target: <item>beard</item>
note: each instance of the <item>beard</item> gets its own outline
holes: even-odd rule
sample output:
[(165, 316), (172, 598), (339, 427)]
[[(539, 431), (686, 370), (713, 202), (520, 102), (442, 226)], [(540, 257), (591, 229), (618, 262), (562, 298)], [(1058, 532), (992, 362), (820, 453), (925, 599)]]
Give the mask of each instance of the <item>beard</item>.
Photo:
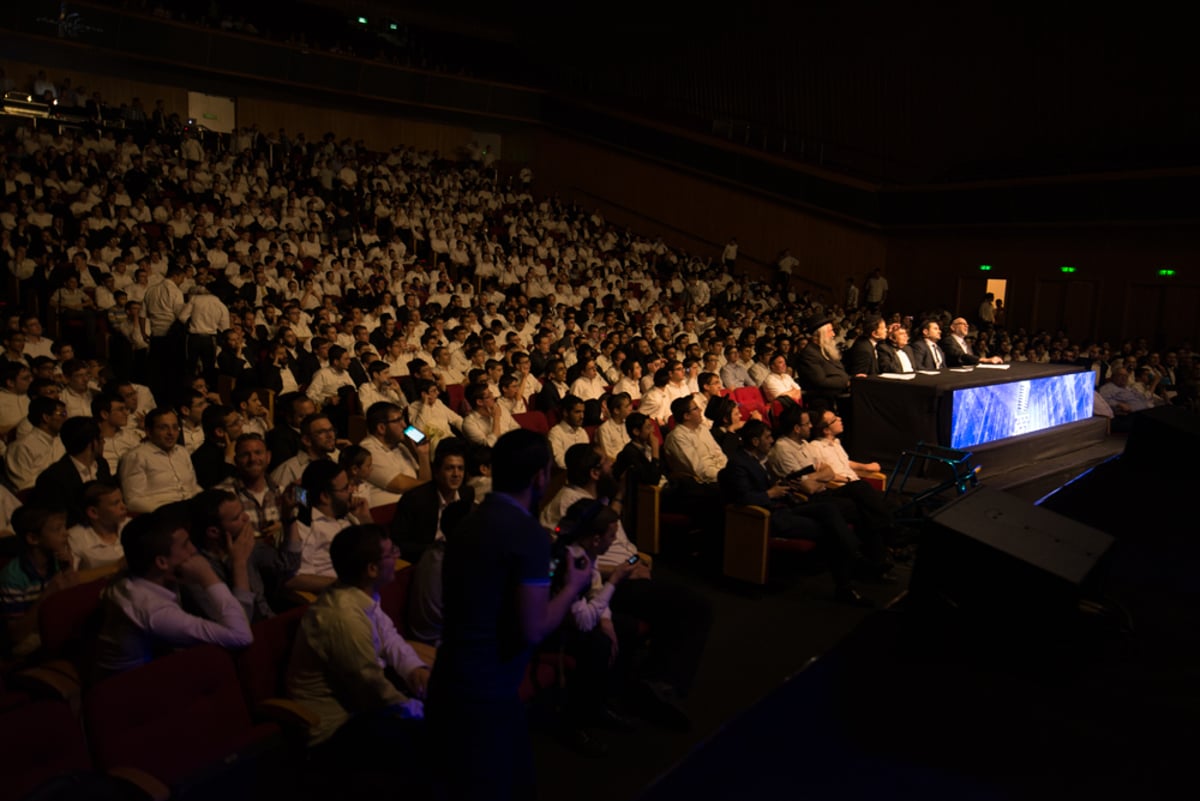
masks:
[(827, 338), (822, 338), (819, 344), (820, 349), (825, 358), (831, 361), (840, 361), (840, 354), (832, 337)]

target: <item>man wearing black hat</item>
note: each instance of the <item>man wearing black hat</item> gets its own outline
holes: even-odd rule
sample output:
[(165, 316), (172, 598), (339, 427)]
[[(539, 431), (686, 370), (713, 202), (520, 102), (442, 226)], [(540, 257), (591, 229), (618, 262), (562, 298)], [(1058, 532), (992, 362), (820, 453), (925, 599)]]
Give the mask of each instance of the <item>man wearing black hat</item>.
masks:
[(814, 338), (800, 354), (797, 363), (797, 376), (800, 384), (809, 395), (827, 399), (830, 408), (836, 406), (836, 399), (847, 392), (851, 380), (841, 362), (841, 358), (834, 340), (833, 324), (830, 318), (823, 315), (816, 315), (808, 322), (807, 329)]

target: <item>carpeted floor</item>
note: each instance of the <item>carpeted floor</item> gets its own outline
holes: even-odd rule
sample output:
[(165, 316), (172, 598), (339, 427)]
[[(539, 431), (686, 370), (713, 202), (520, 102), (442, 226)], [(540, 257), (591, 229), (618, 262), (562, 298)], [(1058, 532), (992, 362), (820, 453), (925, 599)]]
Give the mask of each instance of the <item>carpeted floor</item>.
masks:
[[(684, 566), (659, 564), (654, 570), (690, 584), (704, 593), (714, 607), (714, 623), (696, 686), (684, 705), (694, 725), (688, 733), (676, 733), (638, 721), (639, 729), (631, 733), (597, 733), (610, 748), (606, 757), (583, 758), (560, 744), (550, 731), (535, 728), (534, 743), (541, 797), (571, 799), (575, 801), (615, 801), (637, 797), (647, 785), (688, 755), (690, 751), (732, 719), (775, 690), (813, 658), (827, 651), (856, 627), (871, 611), (833, 603), (831, 578), (807, 562), (773, 565), (773, 584), (758, 592), (722, 585), (698, 576)], [(898, 567), (899, 585), (860, 585), (860, 589), (881, 607), (902, 591), (910, 571)]]

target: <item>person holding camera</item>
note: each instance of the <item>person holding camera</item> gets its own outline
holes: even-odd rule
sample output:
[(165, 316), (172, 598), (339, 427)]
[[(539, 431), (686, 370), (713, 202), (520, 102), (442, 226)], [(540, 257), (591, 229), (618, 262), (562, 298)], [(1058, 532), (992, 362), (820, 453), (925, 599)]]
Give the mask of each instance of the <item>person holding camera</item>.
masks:
[(447, 537), (443, 573), (445, 614), (442, 643), (430, 682), (426, 710), (433, 740), (432, 753), (445, 762), (438, 774), (448, 785), (448, 797), (501, 799), (532, 796), (535, 792), (533, 764), (525, 713), (518, 691), (535, 646), (559, 627), (578, 596), (591, 583), (591, 566), (568, 560), (561, 590), (552, 593), (548, 569), (550, 560), (549, 539), (533, 515), (550, 482), (552, 454), (546, 437), (524, 429), (502, 435), (492, 452), (493, 490)]
[(382, 400), (372, 405), (366, 412), (366, 421), (369, 434), (360, 443), (371, 455), (371, 470), (367, 475), (370, 508), (396, 503), (407, 492), (430, 481), (432, 474), (430, 459), (430, 444), (427, 438), (413, 439), (421, 433), (408, 430), (403, 410), (399, 405)]
[(597, 561), (617, 539), (619, 516), (603, 499), (580, 498), (571, 505), (559, 523), (552, 553), (552, 592), (560, 587), (562, 572), (568, 562), (584, 563), (591, 569), (591, 582), (571, 604), (569, 620), (557, 632), (557, 648), (574, 659), (576, 667), (567, 690), (562, 736), (566, 745), (586, 756), (602, 756), (607, 750), (605, 744), (593, 738), (588, 727), (595, 726), (628, 731), (633, 727), (606, 705), (620, 648), (609, 605), (617, 588), (635, 570), (636, 554), (615, 567), (603, 579)]

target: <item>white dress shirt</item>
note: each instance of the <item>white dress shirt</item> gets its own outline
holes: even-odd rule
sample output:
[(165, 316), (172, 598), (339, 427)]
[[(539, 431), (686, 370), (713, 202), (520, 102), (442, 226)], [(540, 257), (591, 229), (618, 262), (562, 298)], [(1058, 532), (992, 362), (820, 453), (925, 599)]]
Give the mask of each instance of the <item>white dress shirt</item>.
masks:
[(341, 387), (354, 387), (354, 383), (349, 371), (336, 369), (328, 366), (322, 368), (315, 373), (307, 390), (306, 394), (314, 403), (321, 405), (336, 397)]
[(76, 570), (87, 570), (104, 567), (118, 563), (125, 556), (119, 536), (128, 522), (127, 518), (119, 523), (117, 541), (110, 543), (101, 538), (92, 526), (74, 525), (68, 531), (68, 539)]
[(389, 381), (382, 391), (372, 382), (368, 381), (360, 386), (358, 390), (359, 409), (364, 415), (374, 403), (381, 402), (393, 403), (403, 409), (409, 404), (395, 384)]
[(761, 387), (765, 396), (767, 401), (770, 402), (781, 396), (785, 396), (792, 391), (801, 389), (794, 379), (787, 373), (771, 373), (762, 383)]
[(222, 301), (214, 295), (206, 293), (194, 295), (184, 306), (179, 315), (179, 320), (188, 323), (188, 333), (202, 335), (215, 335), (230, 328), (230, 318), (228, 309)]
[(404, 475), (416, 480), (419, 475), (419, 464), (407, 447), (401, 445), (391, 447), (373, 435), (368, 435), (359, 443), (372, 455), (372, 468), (367, 477), (369, 494), (368, 503), (372, 508), (397, 502), (401, 498), (401, 494), (387, 490), (388, 484), (398, 475)]
[(602, 423), (597, 430), (597, 439), (607, 456), (611, 459), (615, 459), (620, 452), (630, 440), (624, 422), (618, 423), (610, 419)]
[(500, 418), (499, 433), (494, 433), (492, 417), (486, 417), (477, 411), (473, 411), (463, 418), (461, 429), (464, 437), (473, 443), (494, 446), (499, 437), (510, 431), (520, 428), (509, 412), (502, 405), (496, 405), (500, 412)]
[(337, 534), (352, 524), (348, 518), (337, 519), (329, 517), (313, 508), (311, 525), (298, 523), (299, 534), (302, 540), (300, 574), (336, 578), (329, 552), (330, 545)]
[(778, 478), (782, 478), (811, 465), (815, 465), (819, 460), (819, 454), (811, 442), (798, 442), (790, 437), (782, 437), (776, 440), (767, 457), (767, 468), (772, 475)]
[(676, 425), (665, 438), (664, 451), (667, 459), (672, 468), (685, 472), (701, 483), (713, 483), (717, 481), (717, 475), (727, 464), (727, 457), (709, 431), (700, 426), (693, 430), (684, 425)]
[(60, 438), (52, 436), (40, 428), (35, 428), (9, 446), (5, 455), (10, 480), (17, 490), (25, 490), (34, 486), (39, 474), (65, 455), (65, 449)]
[(148, 440), (129, 451), (120, 459), (118, 472), (123, 493), (129, 511), (135, 513), (148, 513), (170, 502), (189, 499), (202, 491), (197, 482), (191, 459), (186, 449), (177, 444), (168, 452)]
[(151, 336), (166, 336), (172, 324), (176, 322), (185, 305), (185, 301), (182, 291), (171, 279), (165, 279), (151, 286), (145, 291), (144, 306), (146, 318), (150, 321)]
[(197, 594), (206, 617), (198, 617), (185, 612), (175, 591), (141, 578), (127, 576), (114, 581), (104, 592), (104, 598), (109, 607), (98, 640), (97, 666), (104, 672), (119, 672), (146, 664), (156, 656), (163, 645), (178, 647), (209, 643), (228, 648), (244, 648), (252, 642), (253, 636), (242, 604), (226, 584), (217, 582)]
[(566, 469), (565, 458), (566, 451), (575, 444), (588, 444), (590, 441), (587, 430), (583, 427), (573, 428), (565, 420), (560, 422), (550, 429), (548, 436), (556, 466), (561, 469)]

